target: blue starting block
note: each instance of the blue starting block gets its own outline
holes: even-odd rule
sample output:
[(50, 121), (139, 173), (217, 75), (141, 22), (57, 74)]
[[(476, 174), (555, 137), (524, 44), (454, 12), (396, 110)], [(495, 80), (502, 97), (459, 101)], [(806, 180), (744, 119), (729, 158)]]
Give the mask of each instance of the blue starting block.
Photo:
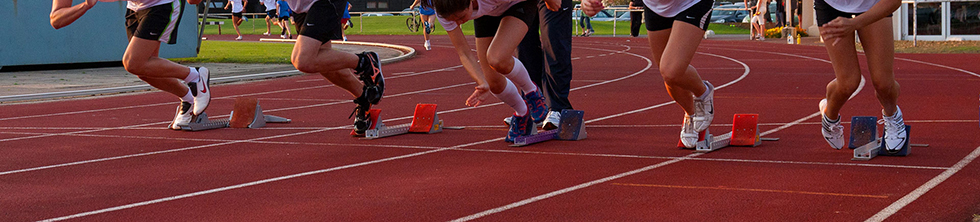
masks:
[(885, 148), (883, 141), (883, 137), (877, 137), (877, 117), (869, 116), (852, 116), (850, 142), (848, 147), (854, 149), (852, 160), (869, 160), (877, 156), (906, 156), (910, 154), (912, 146), (928, 147), (928, 144), (914, 144), (910, 143), (911, 140), (910, 133), (911, 126), (905, 124), (906, 140), (901, 150), (890, 152)]
[(545, 131), (527, 136), (516, 137), (512, 146), (518, 147), (551, 140), (581, 140), (587, 137), (584, 120), (584, 111), (578, 110), (565, 109), (561, 111), (561, 119), (557, 129)]

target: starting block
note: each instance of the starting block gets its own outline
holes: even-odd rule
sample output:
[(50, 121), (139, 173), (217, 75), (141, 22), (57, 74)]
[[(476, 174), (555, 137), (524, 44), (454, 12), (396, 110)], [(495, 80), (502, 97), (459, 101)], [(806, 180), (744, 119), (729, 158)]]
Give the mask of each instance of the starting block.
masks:
[(270, 115), (264, 115), (257, 99), (253, 98), (236, 98), (234, 108), (228, 120), (219, 120), (213, 121), (208, 118), (206, 113), (196, 116), (193, 121), (186, 126), (181, 126), (181, 129), (187, 131), (197, 131), (230, 127), (233, 128), (259, 128), (264, 127), (266, 123), (288, 123), (292, 121), (286, 118)]
[[(369, 129), (365, 131), (364, 135), (365, 139), (374, 139), (411, 133), (425, 133), (429, 134), (442, 132), (444, 128), (443, 121), (439, 119), (436, 110), (437, 104), (417, 104), (414, 113), (412, 123), (392, 126), (387, 126), (383, 124), (380, 118), (380, 109), (372, 109), (368, 111), (370, 125)], [(352, 130), (352, 135), (356, 134)]]
[(555, 139), (560, 140), (570, 140), (575, 141), (584, 139), (588, 136), (585, 129), (584, 116), (584, 111), (578, 110), (564, 109), (561, 113), (561, 119), (557, 129), (540, 132), (541, 133), (532, 132), (532, 135), (516, 137), (512, 146), (519, 147)]
[[(733, 121), (732, 131), (716, 137), (710, 134), (709, 130), (707, 129), (699, 133), (699, 138), (695, 147), (695, 152), (706, 153), (721, 149), (730, 146), (738, 146), (753, 147), (761, 145), (763, 141), (778, 141), (779, 138), (762, 138), (758, 126), (759, 114), (734, 114)], [(687, 149), (680, 140), (677, 147)]]
[(877, 117), (869, 116), (852, 116), (850, 142), (848, 147), (854, 149), (852, 160), (869, 160), (877, 156), (906, 156), (910, 154), (912, 146), (918, 146), (927, 147), (929, 144), (910, 144), (910, 126), (905, 124), (906, 136), (906, 140), (902, 148), (896, 152), (889, 152), (885, 149), (882, 137), (877, 137)]

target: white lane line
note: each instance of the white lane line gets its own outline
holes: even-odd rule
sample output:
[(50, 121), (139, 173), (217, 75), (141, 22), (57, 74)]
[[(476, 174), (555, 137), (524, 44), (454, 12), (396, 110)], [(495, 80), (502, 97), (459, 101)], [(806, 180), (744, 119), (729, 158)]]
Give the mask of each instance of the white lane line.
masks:
[(876, 214), (866, 220), (866, 222), (876, 222), (883, 221), (923, 195), (961, 170), (979, 156), (980, 156), (980, 147), (976, 147), (975, 150), (951, 167), (903, 197), (880, 211)]
[[(433, 153), (477, 145), (497, 141), (503, 140), (503, 137), (491, 139), (477, 142), (469, 143), (441, 149), (427, 151), (388, 158), (348, 165), (297, 174), (290, 175), (230, 186), (201, 191), (187, 194), (141, 202), (76, 214), (55, 218), (43, 220), (44, 221), (59, 221), (103, 213), (126, 209), (157, 203), (175, 200), (223, 191), (278, 181), (298, 177), (322, 173), (344, 169), (378, 163), (418, 156)], [(628, 53), (648, 61), (647, 68), (628, 76), (635, 76), (645, 71), (652, 65), (652, 61), (639, 55)], [(606, 82), (576, 88), (578, 89), (590, 87), (613, 82), (616, 81), (611, 80)], [(294, 135), (304, 134), (306, 132), (291, 134)], [(261, 138), (247, 140), (254, 141), (262, 139)], [(233, 142), (227, 142), (219, 145), (235, 143)], [(217, 146), (213, 144), (207, 146)], [(171, 152), (169, 151), (159, 151), (162, 152)], [(402, 117), (406, 119), (411, 117)], [(288, 135), (284, 135), (280, 137), (285, 137)], [(625, 79), (625, 77), (617, 79)]]
[[(164, 153), (168, 153), (171, 151), (159, 151), (155, 152), (142, 153), (120, 156), (103, 158), (37, 167), (8, 171), (0, 172), (1, 175), (26, 172), (61, 167), (113, 160), (133, 157), (137, 157)], [(572, 90), (578, 90), (619, 81), (628, 78), (636, 76), (647, 70), (652, 66), (652, 62), (648, 59), (642, 56), (631, 53), (627, 53), (637, 57), (646, 60), (648, 64), (645, 68), (630, 75), (618, 78), (571, 89)], [(59, 135), (69, 135), (81, 133), (87, 133), (117, 129), (124, 129), (128, 127), (117, 127), (115, 128), (101, 129), (63, 133), (38, 135), (34, 136), (10, 139), (0, 139), (0, 142), (14, 140), (45, 137)], [(469, 110), (503, 104), (502, 101), (494, 104), (485, 105), (477, 107), (468, 107), (444, 111), (438, 113), (449, 113)], [(339, 129), (348, 127), (350, 126), (339, 126), (337, 127), (330, 127), (325, 129), (289, 134), (290, 135), (299, 135), (320, 132), (332, 129)], [(425, 90), (389, 95), (388, 98), (421, 93), (435, 90), (434, 88)], [(216, 146), (218, 145), (208, 145), (206, 146), (199, 146), (177, 149), (173, 152), (180, 151), (191, 150)], [(246, 141), (252, 141), (264, 138), (257, 138), (259, 139), (232, 141), (219, 144), (222, 145), (238, 143)], [(413, 118), (411, 116), (404, 116), (387, 120), (391, 121), (395, 121)], [(448, 88), (457, 86), (473, 84), (474, 83), (464, 83), (450, 86), (440, 87), (438, 89)], [(295, 109), (295, 108), (287, 108), (271, 109), (267, 111), (277, 111)], [(579, 47), (582, 48), (604, 51), (615, 51), (613, 50)], [(157, 124), (161, 123), (151, 123), (136, 126), (144, 126)], [(323, 106), (323, 104), (315, 104), (307, 107)], [(624, 46), (627, 48), (619, 51), (624, 51), (629, 50), (629, 46)]]
[[(650, 170), (666, 165), (699, 156), (701, 153), (696, 153), (680, 158), (649, 166), (639, 169), (608, 177), (545, 194), (530, 198), (503, 206), (491, 209), (464, 217), (453, 220), (454, 221), (467, 221), (480, 218), (489, 215), (518, 207), (541, 200), (576, 190), (588, 187), (596, 184)], [(746, 71), (737, 79), (715, 88), (720, 89), (726, 87), (744, 79), (750, 71), (749, 67), (746, 64), (731, 58), (713, 54), (703, 53), (698, 53), (727, 59), (742, 64)], [(765, 132), (760, 135), (767, 135), (775, 132), (784, 129), (820, 115), (821, 113), (817, 112), (787, 124)], [(863, 76), (861, 83), (857, 90), (851, 95), (851, 99), (863, 90), (865, 82)], [(820, 61), (829, 62), (821, 59), (802, 56), (797, 56), (803, 58), (807, 58)], [(656, 105), (650, 107), (660, 107), (674, 102), (669, 102)], [(599, 119), (606, 119), (611, 118), (610, 115)], [(635, 113), (635, 110), (627, 113)]]
[(683, 157), (663, 162), (638, 169), (603, 178), (585, 183), (544, 194), (496, 208), (488, 210), (457, 219), (451, 220), (454, 222), (460, 222), (473, 220), (492, 214), (518, 207), (541, 200), (545, 199), (566, 193), (598, 184), (617, 179), (639, 173), (654, 169), (671, 164), (685, 160), (702, 155), (703, 153), (694, 153)]

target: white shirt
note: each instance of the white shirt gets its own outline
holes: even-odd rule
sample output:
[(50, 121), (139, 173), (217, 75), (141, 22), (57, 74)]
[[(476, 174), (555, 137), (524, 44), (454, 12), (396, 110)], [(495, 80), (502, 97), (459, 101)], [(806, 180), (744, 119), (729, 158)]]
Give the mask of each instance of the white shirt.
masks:
[(878, 0), (825, 0), (826, 3), (835, 9), (843, 12), (850, 13), (862, 13), (868, 11), (872, 6), (878, 2)]
[(176, 0), (129, 0), (127, 6), (127, 8), (134, 11), (138, 11), (155, 6), (171, 3), (175, 1)]
[(659, 15), (663, 17), (674, 17), (681, 12), (688, 9), (700, 1), (701, 0), (643, 0), (644, 4), (654, 12)]
[(289, 6), (292, 11), (296, 13), (305, 13), (311, 8), (312, 4), (313, 4), (319, 0), (285, 0)]
[(264, 5), (266, 9), (266, 11), (275, 10), (276, 8), (276, 4), (277, 0), (261, 0), (261, 1)]
[(243, 0), (230, 0), (232, 3), (232, 12), (235, 13), (239, 13), (243, 11)]
[[(475, 11), (473, 11), (469, 18), (471, 20), (484, 16), (500, 16), (506, 11), (513, 6), (526, 0), (477, 0), (478, 5), (478, 9)], [(447, 20), (440, 15), (437, 14), (437, 18), (446, 31), (451, 31), (455, 29), (460, 25), (455, 22)]]

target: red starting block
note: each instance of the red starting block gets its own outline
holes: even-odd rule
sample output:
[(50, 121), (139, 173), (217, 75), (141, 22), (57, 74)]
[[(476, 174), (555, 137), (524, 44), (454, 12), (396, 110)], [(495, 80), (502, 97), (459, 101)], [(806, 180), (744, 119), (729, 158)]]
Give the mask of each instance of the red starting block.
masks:
[(286, 118), (270, 115), (264, 115), (257, 99), (253, 98), (236, 98), (233, 110), (228, 120), (217, 120), (213, 121), (208, 118), (206, 113), (197, 116), (186, 126), (181, 126), (181, 129), (187, 131), (196, 131), (223, 128), (231, 127), (232, 128), (259, 128), (264, 127), (266, 123), (288, 123), (292, 121)]
[[(444, 128), (443, 121), (439, 119), (436, 110), (437, 104), (417, 104), (413, 117), (412, 123), (393, 126), (387, 126), (383, 124), (380, 115), (380, 110), (374, 109), (369, 111), (370, 128), (366, 130), (364, 135), (365, 139), (374, 139), (411, 133), (424, 133), (429, 134), (441, 132)], [(455, 129), (462, 129), (460, 128), (452, 128)]]
[[(716, 137), (710, 134), (708, 129), (699, 133), (699, 139), (694, 148), (696, 152), (706, 153), (721, 149), (730, 146), (742, 146), (753, 147), (761, 145), (762, 141), (778, 141), (778, 138), (762, 138), (758, 126), (759, 114), (735, 114), (733, 120), (732, 131)], [(691, 149), (686, 147), (679, 140), (678, 147), (680, 148)]]

